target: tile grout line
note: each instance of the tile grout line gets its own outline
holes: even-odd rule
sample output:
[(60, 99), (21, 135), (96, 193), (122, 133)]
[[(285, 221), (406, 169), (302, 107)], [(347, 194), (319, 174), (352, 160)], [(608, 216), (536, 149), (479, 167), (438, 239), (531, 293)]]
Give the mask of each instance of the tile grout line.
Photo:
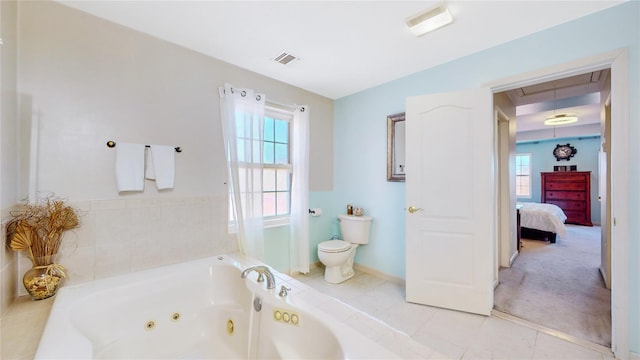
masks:
[[(610, 348), (608, 348), (602, 345), (587, 341), (565, 333), (539, 325), (498, 310), (493, 309), (491, 315), (532, 329), (554, 337), (559, 338), (574, 344), (600, 353), (608, 356), (613, 357), (614, 355)], [(537, 335), (536, 340), (537, 342)]]

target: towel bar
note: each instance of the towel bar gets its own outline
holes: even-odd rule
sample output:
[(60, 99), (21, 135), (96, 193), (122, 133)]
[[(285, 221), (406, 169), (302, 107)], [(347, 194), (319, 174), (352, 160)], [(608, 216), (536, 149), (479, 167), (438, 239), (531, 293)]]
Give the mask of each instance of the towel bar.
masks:
[[(108, 146), (106, 147), (112, 148), (116, 146), (116, 142), (109, 140), (111, 141), (107, 141), (106, 145)], [(175, 151), (179, 153), (182, 152), (182, 151), (181, 147), (175, 147)], [(149, 148), (151, 146), (149, 145), (145, 145), (145, 147)]]

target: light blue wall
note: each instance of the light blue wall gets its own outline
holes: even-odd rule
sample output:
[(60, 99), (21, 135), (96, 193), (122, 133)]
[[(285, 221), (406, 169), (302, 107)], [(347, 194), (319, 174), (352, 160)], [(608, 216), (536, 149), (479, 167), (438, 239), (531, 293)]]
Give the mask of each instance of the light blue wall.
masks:
[(281, 226), (268, 228), (264, 230), (265, 253), (265, 262), (280, 272), (285, 273), (290, 273), (290, 228), (287, 224), (286, 226)]
[(320, 192), (311, 192), (309, 199), (310, 208), (318, 208), (322, 210), (322, 215), (315, 217), (310, 217), (309, 224), (310, 233), (309, 236), (309, 257), (311, 265), (319, 261), (317, 254), (317, 245), (321, 242), (330, 239), (334, 234), (338, 234), (338, 226), (337, 217), (333, 210), (333, 192), (327, 191), (322, 191)]
[[(623, 48), (629, 50), (630, 157), (634, 163), (629, 165), (631, 190), (630, 195), (630, 243), (629, 262), (630, 266), (631, 346), (633, 351), (640, 352), (639, 277), (640, 249), (638, 245), (640, 193), (637, 185), (640, 181), (640, 167), (636, 161), (640, 152), (640, 126), (638, 102), (639, 97), (640, 2), (631, 1), (606, 10), (418, 73), (336, 100), (334, 106), (334, 213), (343, 212), (345, 204), (352, 203), (364, 207), (366, 212), (374, 218), (370, 244), (359, 247), (356, 262), (388, 274), (405, 278), (404, 216), (404, 184), (386, 182), (386, 115), (405, 111), (405, 97), (429, 93), (436, 93), (480, 87), (497, 80)], [(416, 39), (416, 46), (424, 45), (427, 37)], [(464, 46), (464, 43), (457, 43), (450, 46)]]
[[(598, 188), (599, 184), (598, 171), (598, 153), (601, 141), (599, 136), (592, 137), (572, 138), (560, 138), (541, 141), (521, 143), (516, 144), (516, 153), (531, 153), (532, 194), (532, 198), (518, 198), (518, 201), (527, 201), (540, 202), (541, 198), (541, 181), (540, 172), (553, 172), (554, 166), (558, 165), (565, 166), (576, 165), (578, 171), (591, 171), (591, 219), (594, 224), (600, 224), (600, 203), (598, 200)], [(578, 150), (576, 155), (568, 161), (557, 161), (553, 155), (553, 151), (557, 144), (565, 144), (569, 143)]]
[[(309, 216), (309, 255), (310, 263), (313, 264), (319, 261), (317, 254), (317, 246), (320, 242), (328, 240), (334, 235), (340, 235), (339, 230), (339, 225), (337, 221), (337, 216), (333, 210), (333, 191), (318, 191), (309, 193), (309, 207), (313, 209), (322, 209), (322, 216)], [(265, 262), (280, 272), (286, 273), (290, 273), (290, 227), (287, 225), (275, 227), (265, 229), (264, 233), (265, 249)]]

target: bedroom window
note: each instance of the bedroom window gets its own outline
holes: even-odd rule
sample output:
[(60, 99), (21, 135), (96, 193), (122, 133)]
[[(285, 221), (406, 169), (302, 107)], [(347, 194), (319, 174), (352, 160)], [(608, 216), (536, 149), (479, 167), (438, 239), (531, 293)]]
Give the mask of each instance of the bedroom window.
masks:
[(531, 198), (531, 154), (516, 154), (516, 196), (522, 198)]

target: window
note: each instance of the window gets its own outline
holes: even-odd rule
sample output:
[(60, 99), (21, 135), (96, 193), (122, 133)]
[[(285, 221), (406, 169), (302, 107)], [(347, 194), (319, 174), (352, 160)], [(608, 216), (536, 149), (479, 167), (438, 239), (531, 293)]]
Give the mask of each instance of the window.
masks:
[(265, 112), (263, 146), (263, 214), (265, 218), (290, 215), (291, 183), (290, 142), (290, 124), (293, 117), (293, 113), (267, 107)]
[(516, 154), (516, 196), (523, 198), (531, 198), (531, 154)]
[[(291, 122), (293, 118), (293, 112), (267, 106), (265, 110), (265, 115), (263, 125), (263, 134), (262, 144), (257, 143), (253, 138), (250, 131), (243, 122), (236, 123), (236, 130), (238, 134), (247, 134), (243, 140), (239, 139), (237, 148), (239, 162), (246, 164), (239, 166), (240, 178), (251, 177), (251, 164), (249, 163), (251, 156), (246, 156), (245, 152), (262, 147), (262, 211), (264, 219), (265, 227), (283, 225), (289, 222), (291, 195), (291, 184), (292, 172), (290, 151), (291, 139)], [(232, 202), (229, 203), (230, 226), (233, 232), (235, 222)], [(242, 193), (243, 203), (249, 194)]]

